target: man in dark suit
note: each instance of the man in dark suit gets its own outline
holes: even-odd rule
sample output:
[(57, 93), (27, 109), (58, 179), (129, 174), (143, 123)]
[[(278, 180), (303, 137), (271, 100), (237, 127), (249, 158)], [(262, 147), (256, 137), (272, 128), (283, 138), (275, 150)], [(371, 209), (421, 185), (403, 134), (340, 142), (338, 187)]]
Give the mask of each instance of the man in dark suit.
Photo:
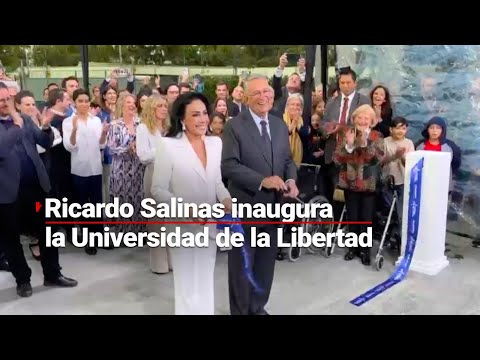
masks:
[(35, 125), (30, 117), (18, 114), (15, 110), (12, 97), (5, 85), (0, 82), (0, 190), (0, 242), (5, 253), (12, 273), (17, 283), (17, 294), (22, 297), (32, 296), (32, 288), (30, 283), (31, 271), (26, 261), (20, 239), (22, 221), (31, 221), (38, 232), (42, 266), (45, 286), (57, 286), (66, 287), (77, 286), (77, 281), (62, 276), (58, 258), (58, 248), (52, 247), (46, 247), (45, 230), (45, 218), (44, 207), (37, 213), (35, 205), (37, 201), (44, 205), (45, 196), (50, 190), (50, 183), (47, 172), (36, 148), (37, 144), (48, 150), (52, 145), (54, 137), (50, 124), (53, 118), (52, 113), (42, 120), (42, 129)]
[(345, 68), (340, 70), (338, 78), (338, 82), (340, 93), (337, 97), (329, 99), (326, 105), (322, 125), (328, 137), (326, 141), (324, 153), (325, 165), (322, 170), (328, 174), (327, 176), (330, 181), (325, 185), (326, 197), (332, 204), (333, 200), (333, 195), (337, 181), (337, 170), (333, 161), (333, 157), (337, 143), (337, 132), (344, 126), (351, 125), (351, 114), (359, 107), (366, 104), (370, 105), (370, 101), (368, 97), (356, 91), (357, 81), (357, 75), (351, 68)]
[(272, 84), (275, 94), (274, 101), (274, 109), (283, 115), (285, 111), (287, 101), (289, 96), (296, 93), (303, 93), (303, 86), (305, 81), (306, 71), (305, 58), (300, 58), (297, 64), (298, 68), (298, 73), (296, 72), (289, 76), (286, 86), (282, 87), (282, 81), (284, 70), (288, 63), (287, 54), (283, 54), (279, 60), (279, 65), (277, 68), (273, 77)]
[(232, 100), (227, 100), (228, 114), (229, 116), (234, 117), (238, 115), (239, 113), (247, 110), (247, 106), (243, 103), (244, 94), (244, 90), (242, 86), (238, 85), (234, 89), (232, 93)]
[[(254, 76), (247, 80), (245, 90), (249, 109), (226, 123), (223, 134), (222, 171), (223, 176), (228, 179), (230, 193), (239, 203), (258, 204), (256, 203), (273, 204), (281, 201), (281, 192), (290, 197), (298, 197), (298, 189), (296, 185), (297, 169), (292, 159), (290, 151), (288, 129), (284, 121), (268, 114), (272, 107), (274, 95), (265, 76)], [(257, 233), (264, 232), (268, 233), (271, 240), (270, 247), (250, 248), (251, 226), (244, 225), (245, 237), (244, 245), (249, 255), (253, 275), (263, 292), (256, 292), (245, 276), (243, 265), (242, 248), (233, 248), (229, 253), (229, 286), (231, 315), (266, 315), (265, 307), (268, 301), (273, 280), (277, 249), (277, 225), (262, 225), (257, 227)], [(251, 219), (243, 218), (242, 221), (274, 221), (282, 219)]]

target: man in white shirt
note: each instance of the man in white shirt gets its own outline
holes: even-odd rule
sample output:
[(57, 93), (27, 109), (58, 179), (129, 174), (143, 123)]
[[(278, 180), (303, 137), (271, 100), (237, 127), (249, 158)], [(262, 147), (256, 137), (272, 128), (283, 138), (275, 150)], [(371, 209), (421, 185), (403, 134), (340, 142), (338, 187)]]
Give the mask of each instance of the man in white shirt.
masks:
[[(71, 171), (74, 191), (76, 197), (75, 202), (82, 204), (87, 203), (102, 203), (102, 178), (103, 170), (101, 156), (101, 150), (105, 148), (107, 140), (108, 124), (102, 121), (97, 117), (90, 114), (90, 95), (85, 89), (77, 89), (73, 95), (73, 99), (76, 105), (76, 114), (65, 119), (62, 124), (63, 136), (63, 142), (65, 149), (71, 153)], [(96, 247), (86, 247), (85, 250), (89, 255), (96, 255)], [(102, 231), (102, 227), (98, 225), (88, 226), (91, 231)]]

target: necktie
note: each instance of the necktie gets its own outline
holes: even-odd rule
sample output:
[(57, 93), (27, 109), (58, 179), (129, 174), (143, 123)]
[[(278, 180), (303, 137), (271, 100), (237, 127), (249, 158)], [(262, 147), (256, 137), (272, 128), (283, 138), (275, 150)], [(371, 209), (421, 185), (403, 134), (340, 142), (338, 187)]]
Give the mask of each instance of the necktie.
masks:
[(262, 131), (261, 130), (261, 135), (263, 140), (267, 147), (270, 147), (271, 145), (271, 140), (269, 136), (267, 128), (267, 124), (265, 120), (263, 120), (260, 122)]
[(263, 120), (260, 122), (262, 131), (261, 130), (261, 135), (265, 148), (266, 153), (271, 161), (272, 159), (272, 151), (271, 140), (268, 133), (267, 128), (267, 124), (265, 120)]
[(345, 97), (343, 106), (342, 113), (340, 119), (340, 123), (341, 125), (345, 125), (347, 121), (348, 108), (348, 104), (349, 98), (347, 97)]
[[(348, 108), (348, 104), (349, 98), (347, 97), (345, 97), (342, 111), (339, 123), (341, 125), (346, 125), (347, 121)], [(337, 143), (341, 140), (340, 137), (340, 133), (337, 133)]]

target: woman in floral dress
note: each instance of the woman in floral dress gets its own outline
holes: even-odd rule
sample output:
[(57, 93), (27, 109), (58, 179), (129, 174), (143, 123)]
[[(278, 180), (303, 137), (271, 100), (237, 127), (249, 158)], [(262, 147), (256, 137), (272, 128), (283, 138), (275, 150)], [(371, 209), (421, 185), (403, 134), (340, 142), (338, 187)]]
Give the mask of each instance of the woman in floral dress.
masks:
[[(141, 206), (141, 202), (144, 198), (144, 189), (143, 182), (145, 166), (141, 163), (136, 151), (136, 134), (139, 123), (134, 95), (128, 93), (121, 95), (117, 103), (115, 111), (115, 119), (111, 124), (107, 139), (107, 143), (112, 155), (112, 167), (110, 179), (110, 202), (113, 202), (114, 198), (119, 198), (119, 204), (128, 203), (134, 207), (135, 211), (133, 216), (128, 219), (119, 218), (118, 221), (144, 221), (140, 214)], [(135, 233), (146, 231), (146, 225), (115, 225), (115, 232), (131, 232)]]

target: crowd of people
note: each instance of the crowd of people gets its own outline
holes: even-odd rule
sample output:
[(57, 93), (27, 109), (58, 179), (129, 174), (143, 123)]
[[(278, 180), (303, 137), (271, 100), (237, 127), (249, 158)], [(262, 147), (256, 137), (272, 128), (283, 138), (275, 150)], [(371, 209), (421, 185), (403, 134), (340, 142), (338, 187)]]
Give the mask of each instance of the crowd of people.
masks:
[[(324, 94), (322, 84), (317, 84), (311, 94), (304, 91), (306, 68), (305, 59), (300, 59), (297, 71), (289, 76), (285, 86), (281, 83), (288, 61), (284, 53), (271, 79), (261, 76), (249, 76), (231, 90), (223, 80), (216, 84), (216, 99), (211, 102), (199, 90), (197, 81), (189, 82), (187, 77), (179, 83), (145, 85), (135, 92), (134, 77), (129, 72), (126, 90), (121, 90), (114, 72), (90, 93), (73, 76), (65, 78), (60, 85), (51, 83), (45, 90), (45, 104), (37, 106), (33, 93), (7, 82), (0, 82), (0, 225), (0, 270), (11, 271), (17, 283), (17, 294), (22, 297), (32, 296), (31, 275), (20, 240), (20, 235), (29, 236), (32, 256), (41, 262), (46, 286), (75, 287), (77, 281), (62, 274), (57, 247), (45, 247), (45, 216), (43, 208), (37, 212), (33, 204), (51, 196), (82, 204), (108, 202), (116, 198), (135, 207), (135, 214), (127, 220), (142, 222), (139, 203), (147, 197), (160, 202), (169, 202), (172, 197), (181, 197), (187, 202), (212, 204), (220, 202), (229, 210), (233, 198), (246, 203), (272, 203), (281, 201), (282, 197), (298, 197), (302, 163), (322, 165), (318, 182), (319, 191), (333, 204), (338, 201), (339, 195), (344, 199), (348, 221), (372, 221), (377, 208), (377, 199), (385, 178), (393, 176), (397, 193), (403, 194), (406, 154), (417, 149), (452, 152), (452, 175), (461, 165), (461, 152), (457, 145), (447, 138), (446, 121), (438, 115), (427, 119), (422, 139), (408, 139), (408, 119), (394, 112), (389, 88), (377, 84), (366, 97), (357, 90), (357, 75), (350, 67), (339, 70), (336, 86)], [(175, 314), (214, 314), (214, 270), (217, 248), (213, 245), (205, 249), (150, 248), (150, 270), (157, 275), (174, 272)], [(232, 314), (264, 314), (273, 280), (277, 250), (275, 225), (265, 225), (259, 230), (269, 232), (273, 240), (271, 248), (248, 249), (253, 253), (252, 270), (263, 291), (254, 290), (244, 274), (241, 249), (233, 248), (228, 252), (230, 309)], [(348, 261), (358, 257), (365, 266), (370, 264), (369, 249), (350, 249), (344, 256)], [(156, 231), (158, 225), (118, 225), (112, 227), (118, 232)], [(203, 226), (184, 223), (181, 231), (200, 232)], [(87, 255), (97, 255), (98, 246), (86, 246)], [(350, 231), (358, 233), (366, 231), (363, 225), (352, 225)], [(305, 112), (305, 97), (311, 97), (312, 111)], [(88, 225), (89, 230), (103, 232), (102, 225)], [(68, 236), (73, 225), (62, 225), (63, 229)], [(247, 237), (252, 227), (244, 226)]]

